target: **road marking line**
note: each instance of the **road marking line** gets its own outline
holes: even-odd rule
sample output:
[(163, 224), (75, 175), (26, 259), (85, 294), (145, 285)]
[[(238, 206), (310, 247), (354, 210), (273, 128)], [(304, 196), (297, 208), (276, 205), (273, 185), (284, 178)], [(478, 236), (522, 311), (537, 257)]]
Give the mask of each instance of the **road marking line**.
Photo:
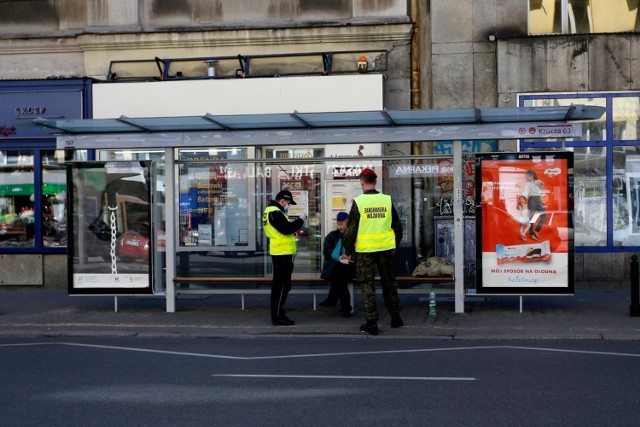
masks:
[(231, 356), (201, 353), (159, 350), (118, 346), (113, 346), (67, 342), (42, 342), (40, 343), (24, 343), (0, 344), (0, 347), (34, 346), (41, 345), (59, 345), (117, 350), (139, 352), (174, 355), (235, 360), (258, 360), (331, 357), (370, 355), (400, 354), (407, 353), (424, 353), (448, 351), (479, 350), (507, 349), (516, 350), (543, 351), (566, 353), (611, 356), (640, 358), (640, 354), (583, 350), (578, 350), (538, 347), (516, 346), (504, 345), (506, 346), (472, 346), (425, 349), (388, 350), (370, 351), (344, 352), (318, 353), (262, 356)]
[(640, 354), (628, 353), (609, 352), (597, 351), (582, 350), (560, 349), (548, 348), (536, 347), (514, 346), (509, 346), (509, 348), (516, 349), (528, 350), (547, 351), (555, 352), (574, 353), (581, 354), (602, 355), (615, 356), (636, 357), (640, 357)]
[(360, 376), (338, 375), (278, 375), (256, 374), (213, 374), (212, 377), (255, 378), (283, 378), (287, 379), (291, 378), (304, 379), (345, 379), (368, 380), (399, 380), (422, 381), (475, 381), (477, 378), (469, 377), (413, 377), (391, 376)]

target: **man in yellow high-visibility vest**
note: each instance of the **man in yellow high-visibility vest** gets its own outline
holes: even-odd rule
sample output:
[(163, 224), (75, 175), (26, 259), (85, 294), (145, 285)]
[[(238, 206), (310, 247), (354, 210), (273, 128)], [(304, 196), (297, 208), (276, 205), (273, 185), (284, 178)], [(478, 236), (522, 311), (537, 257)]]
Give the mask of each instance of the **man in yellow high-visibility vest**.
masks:
[(382, 291), (386, 307), (391, 316), (390, 327), (395, 328), (402, 327), (404, 323), (400, 316), (400, 307), (397, 289), (394, 283), (396, 278), (391, 259), (392, 255), (402, 239), (403, 234), (402, 227), (398, 214), (389, 195), (382, 194), (376, 190), (377, 176), (373, 169), (367, 168), (361, 172), (359, 176), (363, 194), (355, 198), (349, 214), (349, 219), (343, 242), (348, 255), (356, 255), (356, 276), (361, 285), (366, 323), (361, 325), (360, 330), (371, 335), (377, 335), (379, 331), (377, 322), (379, 315), (376, 302), (376, 296), (374, 284), (376, 266), (380, 274)]
[(303, 214), (291, 222), (287, 215), (289, 205), (296, 205), (290, 190), (284, 190), (279, 192), (266, 208), (262, 217), (262, 222), (264, 231), (269, 240), (269, 249), (272, 260), (273, 270), (273, 276), (271, 288), (271, 311), (272, 325), (283, 326), (295, 325), (294, 321), (287, 317), (283, 306), (291, 289), (291, 277), (294, 265), (293, 258), (297, 250), (295, 232), (303, 227), (307, 215)]

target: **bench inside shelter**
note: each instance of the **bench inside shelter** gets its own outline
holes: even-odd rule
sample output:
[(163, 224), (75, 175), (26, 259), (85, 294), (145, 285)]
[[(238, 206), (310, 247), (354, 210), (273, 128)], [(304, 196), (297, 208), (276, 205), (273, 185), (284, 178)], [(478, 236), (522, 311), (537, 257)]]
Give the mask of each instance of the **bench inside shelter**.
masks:
[[(270, 294), (270, 286), (261, 286), (272, 282), (272, 277), (254, 276), (204, 276), (192, 277), (180, 276), (173, 279), (174, 284), (182, 285), (176, 288), (176, 294), (239, 294), (241, 298), (241, 309), (245, 310), (245, 295), (260, 294)], [(396, 276), (396, 282), (399, 294), (428, 294), (433, 290), (437, 293), (443, 293), (441, 289), (435, 290), (433, 285), (452, 285), (456, 282), (454, 276), (428, 277)], [(313, 296), (313, 309), (317, 310), (317, 294), (327, 295), (329, 287), (329, 282), (317, 276), (293, 276), (292, 281), (292, 289), (289, 294), (309, 294)], [(199, 285), (238, 285), (237, 287), (226, 286), (215, 288), (206, 287), (190, 288), (190, 284)], [(350, 283), (349, 288), (352, 306), (354, 306), (354, 283)], [(375, 280), (379, 282), (379, 276)]]

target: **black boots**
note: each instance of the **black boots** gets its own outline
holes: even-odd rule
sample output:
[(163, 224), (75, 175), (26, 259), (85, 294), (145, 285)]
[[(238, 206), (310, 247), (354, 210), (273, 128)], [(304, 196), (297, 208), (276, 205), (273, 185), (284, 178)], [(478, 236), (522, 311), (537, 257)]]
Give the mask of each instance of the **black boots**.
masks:
[(367, 333), (371, 335), (378, 335), (379, 331), (377, 323), (375, 320), (367, 320), (366, 324), (361, 324), (360, 329), (362, 332)]
[[(378, 324), (377, 326), (377, 321), (373, 320), (366, 320), (368, 321), (360, 326), (360, 330), (371, 335), (378, 335), (379, 331)], [(404, 325), (403, 321), (398, 313), (393, 313), (395, 314), (391, 314), (391, 322), (390, 324), (391, 328), (398, 328)]]
[(283, 316), (279, 318), (272, 319), (272, 324), (275, 326), (288, 326), (295, 325), (295, 322), (291, 319), (285, 316)]
[(391, 322), (390, 324), (391, 328), (398, 328), (403, 326), (404, 324), (403, 320), (400, 317), (398, 313), (394, 313), (396, 314), (391, 314)]

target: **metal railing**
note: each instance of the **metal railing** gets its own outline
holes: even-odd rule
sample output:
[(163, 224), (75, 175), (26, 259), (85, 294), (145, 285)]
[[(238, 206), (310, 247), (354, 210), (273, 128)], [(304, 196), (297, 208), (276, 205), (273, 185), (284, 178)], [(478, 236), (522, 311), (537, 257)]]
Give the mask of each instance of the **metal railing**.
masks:
[[(215, 79), (238, 78), (273, 77), (305, 75), (326, 75), (364, 73), (385, 73), (388, 68), (388, 50), (360, 50), (344, 51), (246, 55), (173, 58), (165, 58), (118, 60), (111, 60), (106, 77), (106, 81), (144, 81), (155, 80), (160, 81), (182, 79)], [(137, 75), (126, 69), (145, 64), (154, 65), (158, 74), (146, 75)], [(186, 73), (176, 68), (180, 63), (200, 73)], [(235, 61), (239, 62), (237, 68), (227, 65)], [(314, 67), (310, 70), (301, 70), (303, 62), (306, 67)], [(254, 67), (255, 63), (263, 61), (263, 67)], [(219, 68), (224, 64), (225, 72), (219, 72)], [(292, 63), (291, 59), (300, 59), (299, 63)], [(268, 69), (276, 67), (276, 71)], [(264, 63), (269, 63), (265, 68)], [(195, 66), (199, 63), (204, 65)]]

